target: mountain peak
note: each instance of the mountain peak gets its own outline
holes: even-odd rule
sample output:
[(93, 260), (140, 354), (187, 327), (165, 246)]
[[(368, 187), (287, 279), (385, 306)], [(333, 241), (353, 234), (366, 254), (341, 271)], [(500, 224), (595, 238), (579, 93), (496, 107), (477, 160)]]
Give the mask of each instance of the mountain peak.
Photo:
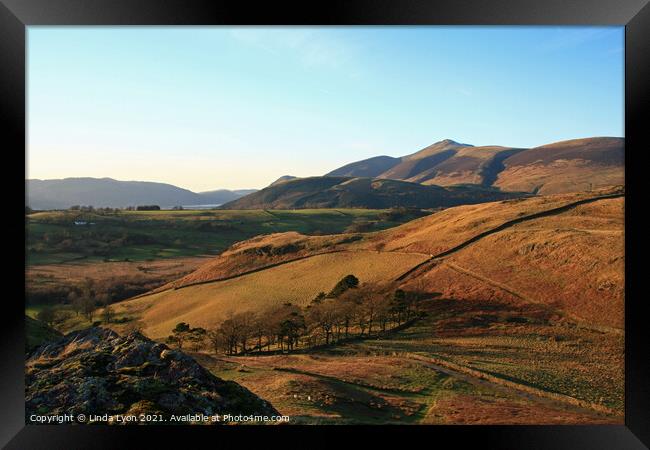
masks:
[(293, 180), (297, 178), (296, 176), (289, 175), (285, 175), (280, 177), (268, 186), (272, 186), (288, 181)]
[(441, 146), (455, 146), (470, 147), (474, 145), (461, 143), (451, 139), (445, 139), (435, 143), (428, 147)]

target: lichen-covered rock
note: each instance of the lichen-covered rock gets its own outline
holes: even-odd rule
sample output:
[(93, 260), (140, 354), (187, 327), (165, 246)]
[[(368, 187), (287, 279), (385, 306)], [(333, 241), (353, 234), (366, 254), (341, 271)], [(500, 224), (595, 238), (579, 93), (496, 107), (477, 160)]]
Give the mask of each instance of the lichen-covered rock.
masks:
[(121, 336), (110, 330), (96, 327), (69, 334), (54, 342), (43, 344), (33, 352), (26, 362), (26, 414), (28, 418), (33, 414), (47, 415), (70, 414), (100, 415), (141, 414), (183, 415), (190, 414), (274, 415), (279, 414), (271, 405), (236, 383), (219, 379), (206, 370), (190, 357), (179, 351), (169, 349), (166, 345), (154, 342), (138, 333)]

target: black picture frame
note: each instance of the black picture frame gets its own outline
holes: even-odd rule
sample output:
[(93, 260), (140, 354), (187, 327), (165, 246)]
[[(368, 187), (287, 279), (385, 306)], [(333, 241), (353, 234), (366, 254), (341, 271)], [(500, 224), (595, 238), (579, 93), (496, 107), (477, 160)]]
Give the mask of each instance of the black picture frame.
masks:
[[(25, 123), (26, 25), (297, 25), (625, 25), (625, 59), (626, 217), (625, 425), (541, 426), (327, 427), (127, 427), (56, 425), (24, 425), (24, 303), (17, 300), (23, 293), (16, 287), (16, 294), (3, 296), (5, 325), (0, 328), (2, 352), (0, 395), (0, 445), (18, 449), (55, 448), (132, 448), (136, 439), (146, 437), (149, 447), (154, 447), (154, 440), (169, 445), (190, 445), (200, 438), (219, 446), (238, 443), (253, 436), (270, 441), (290, 438), (300, 445), (328, 444), (335, 445), (340, 434), (361, 430), (366, 447), (395, 437), (406, 444), (425, 438), (434, 446), (461, 446), (475, 444), (481, 448), (525, 449), (642, 449), (650, 445), (650, 352), (646, 342), (648, 336), (641, 289), (638, 285), (643, 268), (638, 265), (643, 250), (638, 241), (642, 236), (641, 155), (650, 148), (642, 117), (648, 117), (650, 84), (650, 7), (647, 0), (446, 0), (442, 1), (408, 0), (380, 0), (288, 2), (267, 2), (185, 0), (0, 0), (0, 112), (5, 126), (4, 155), (19, 156), (26, 143)], [(25, 232), (19, 186), (23, 182), (17, 169), (24, 160), (18, 156), (12, 164), (7, 163), (4, 180), (13, 197), (5, 209), (6, 226), (15, 225), (15, 237)], [(25, 249), (18, 239), (11, 239), (17, 256), (6, 260), (4, 285), (14, 288), (25, 271), (15, 263)]]

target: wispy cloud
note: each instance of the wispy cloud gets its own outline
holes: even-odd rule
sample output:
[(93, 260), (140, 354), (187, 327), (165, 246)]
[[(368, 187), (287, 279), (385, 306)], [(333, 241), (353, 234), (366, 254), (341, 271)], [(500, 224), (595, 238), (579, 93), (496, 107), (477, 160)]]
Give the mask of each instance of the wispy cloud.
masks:
[(560, 28), (556, 29), (554, 36), (543, 42), (538, 46), (539, 50), (547, 52), (559, 50), (575, 48), (607, 37), (614, 33), (615, 29), (584, 27), (582, 28), (573, 28), (567, 29)]
[(339, 36), (319, 30), (299, 28), (291, 29), (254, 28), (238, 28), (230, 31), (230, 35), (238, 41), (264, 50), (270, 53), (279, 55), (283, 54), (294, 55), (303, 66), (310, 68), (326, 68), (335, 69), (344, 68), (348, 69), (351, 75), (358, 76), (359, 70), (353, 63), (357, 48)]

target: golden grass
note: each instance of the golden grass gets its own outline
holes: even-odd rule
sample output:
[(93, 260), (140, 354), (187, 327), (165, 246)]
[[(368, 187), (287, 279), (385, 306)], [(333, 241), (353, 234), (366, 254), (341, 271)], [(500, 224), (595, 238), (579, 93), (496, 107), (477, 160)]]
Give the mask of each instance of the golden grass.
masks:
[(440, 423), (439, 418), (443, 418), (444, 423), (461, 425), (462, 424), (519, 425), (555, 425), (587, 423), (592, 424), (620, 424), (620, 420), (613, 419), (608, 417), (596, 418), (579, 412), (563, 410), (542, 405), (531, 406), (524, 402), (511, 399), (498, 398), (483, 396), (457, 395), (446, 397), (437, 401), (424, 420), (423, 424)]
[(586, 191), (612, 185), (624, 185), (624, 168), (620, 166), (612, 166), (598, 165), (590, 162), (579, 160), (558, 160), (548, 164), (539, 163), (521, 166), (514, 166), (508, 167), (500, 173), (494, 185), (505, 191), (516, 191), (531, 192), (535, 190), (539, 194), (544, 195), (568, 192)]
[(590, 324), (622, 328), (624, 323), (624, 199), (611, 199), (584, 205), (558, 215), (546, 217), (516, 225), (511, 228), (487, 237), (449, 257), (448, 260), (496, 283), (507, 285), (530, 301), (555, 307), (569, 316)]
[[(312, 255), (342, 249), (341, 243), (349, 240), (352, 235), (343, 234), (339, 235), (313, 236), (308, 236), (295, 232), (287, 232), (257, 236), (234, 244), (220, 255), (209, 260), (195, 271), (161, 288), (160, 290), (224, 278), (283, 262), (290, 261)], [(296, 245), (296, 250), (285, 253), (273, 254), (256, 253), (255, 250), (267, 247), (280, 248), (289, 245)]]
[(391, 280), (409, 268), (416, 265), (426, 259), (422, 255), (390, 254), (371, 252), (337, 253), (321, 255), (228, 280), (166, 291), (128, 301), (115, 305), (116, 312), (142, 320), (145, 332), (149, 337), (160, 338), (167, 336), (178, 322), (184, 321), (195, 327), (215, 328), (230, 314), (247, 311), (262, 311), (267, 308), (289, 302), (299, 305), (306, 305), (319, 291), (329, 291), (344, 275), (353, 274), (362, 282), (381, 283)]
[(136, 276), (146, 279), (156, 280), (163, 279), (173, 279), (197, 268), (211, 259), (210, 257), (183, 257), (179, 258), (165, 259), (151, 261), (125, 262), (71, 262), (63, 264), (53, 264), (30, 266), (26, 269), (27, 284), (36, 285), (40, 283), (65, 285), (71, 283), (77, 283), (89, 278), (95, 281), (100, 281), (120, 277), (129, 277)]
[(522, 199), (461, 206), (447, 209), (423, 218), (417, 219), (400, 226), (375, 234), (366, 241), (360, 243), (357, 247), (367, 247), (381, 249), (385, 251), (398, 250), (436, 254), (449, 249), (478, 234), (500, 225), (505, 222), (527, 215), (560, 207), (573, 202), (613, 192), (610, 188), (606, 190), (581, 193), (552, 195)]

